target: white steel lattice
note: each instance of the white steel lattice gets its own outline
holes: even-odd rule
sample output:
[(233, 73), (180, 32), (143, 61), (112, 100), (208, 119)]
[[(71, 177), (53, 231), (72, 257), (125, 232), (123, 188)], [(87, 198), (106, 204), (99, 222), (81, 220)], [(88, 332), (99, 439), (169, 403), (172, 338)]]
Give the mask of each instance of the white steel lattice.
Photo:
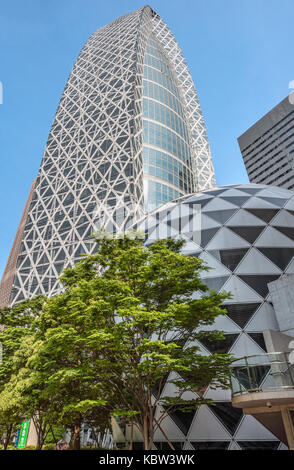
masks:
[(157, 13), (153, 18), (153, 31), (163, 46), (167, 53), (171, 62), (174, 66), (185, 103), (192, 136), (192, 148), (194, 151), (194, 166), (196, 190), (200, 191), (212, 188), (216, 184), (211, 154), (204, 121), (197, 95), (191, 75), (181, 50), (171, 31)]
[[(177, 75), (180, 91), (184, 99), (192, 140), (191, 144), (194, 154), (195, 185), (197, 189), (206, 189), (214, 184), (214, 175), (205, 128), (198, 100), (190, 74), (179, 47), (166, 25), (152, 9), (147, 6), (117, 19), (94, 33), (85, 44), (76, 61), (64, 90), (52, 125), (39, 172), (24, 232), (10, 301), (13, 303), (40, 293), (53, 296), (60, 288), (58, 277), (63, 268), (74, 264), (83, 253), (91, 253), (96, 248), (89, 236), (96, 229), (97, 213), (104, 216), (115, 231), (123, 229), (143, 215), (144, 202), (142, 148), (142, 86), (145, 45), (149, 35), (153, 32), (164, 48)], [(117, 207), (123, 209), (117, 218)]]

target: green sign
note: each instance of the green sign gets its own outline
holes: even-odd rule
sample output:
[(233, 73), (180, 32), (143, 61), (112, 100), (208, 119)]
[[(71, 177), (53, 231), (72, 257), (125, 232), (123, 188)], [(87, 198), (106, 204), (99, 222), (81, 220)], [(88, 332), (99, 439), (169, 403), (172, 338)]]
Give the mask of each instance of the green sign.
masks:
[(18, 444), (17, 448), (24, 448), (26, 445), (29, 428), (30, 424), (30, 420), (26, 420), (22, 422), (22, 426), (20, 432)]

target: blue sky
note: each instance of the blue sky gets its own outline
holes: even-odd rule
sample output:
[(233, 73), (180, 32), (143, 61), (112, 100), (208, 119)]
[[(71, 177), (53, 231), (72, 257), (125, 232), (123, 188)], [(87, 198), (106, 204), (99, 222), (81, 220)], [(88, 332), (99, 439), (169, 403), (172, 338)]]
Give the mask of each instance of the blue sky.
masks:
[[(156, 10), (168, 24), (182, 48), (194, 80), (202, 108), (212, 151), (218, 185), (248, 182), (236, 138), (289, 93), (288, 84), (294, 79), (293, 34), (294, 1), (290, 0), (153, 0), (150, 6)], [(57, 106), (68, 76), (81, 47), (94, 31), (117, 17), (145, 5), (141, 0), (36, 0), (12, 0), (1, 3), (0, 31), (0, 80), (3, 84), (3, 103), (0, 107), (0, 206), (1, 219), (0, 240), (0, 273), (5, 265), (32, 180), (37, 175), (43, 151)]]

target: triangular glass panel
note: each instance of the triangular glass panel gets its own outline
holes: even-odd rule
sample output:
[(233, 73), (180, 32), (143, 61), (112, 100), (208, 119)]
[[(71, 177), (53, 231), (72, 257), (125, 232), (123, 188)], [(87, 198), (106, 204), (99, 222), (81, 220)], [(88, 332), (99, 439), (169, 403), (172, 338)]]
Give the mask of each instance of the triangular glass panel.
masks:
[(193, 446), (195, 450), (223, 450), (228, 449), (229, 445), (230, 445), (230, 441), (190, 441), (191, 445)]
[(233, 370), (233, 374), (239, 384), (239, 388), (246, 390), (251, 390), (258, 389), (261, 385), (270, 370), (270, 366), (264, 365), (260, 365), (256, 366), (252, 366), (248, 367), (244, 366), (236, 366)]
[(71, 227), (71, 223), (67, 220), (65, 220), (59, 228), (59, 231), (65, 231), (70, 229)]
[(226, 224), (227, 227), (231, 227), (231, 226), (235, 227), (252, 226), (266, 226), (266, 223), (252, 214), (251, 214), (247, 211), (242, 208), (238, 210), (234, 216), (233, 215)]
[(211, 277), (215, 278), (216, 277), (229, 275), (231, 274), (229, 270), (220, 262), (220, 254), (219, 250), (214, 250), (210, 251), (203, 251), (200, 255), (200, 259), (202, 259), (209, 268), (209, 271), (202, 276), (206, 278)]
[(281, 274), (281, 269), (279, 268), (271, 261), (259, 251), (254, 247), (253, 247), (240, 263), (234, 272), (238, 275), (254, 274), (258, 275), (267, 274)]
[(207, 250), (221, 250), (221, 249), (225, 250), (229, 248), (231, 249), (248, 248), (250, 247), (250, 244), (239, 236), (233, 232), (227, 227), (223, 226), (215, 235), (209, 242), (206, 247)]
[(78, 227), (76, 229), (79, 235), (82, 237), (84, 233), (87, 229), (88, 228), (88, 224), (86, 224), (86, 225)]
[(187, 405), (180, 405), (178, 409), (173, 411), (170, 411), (168, 414), (185, 436), (188, 434), (191, 424), (195, 415), (195, 410), (184, 412), (185, 408), (187, 408)]
[(261, 191), (264, 188), (257, 187), (259, 188), (248, 188), (240, 187), (240, 190), (243, 192), (247, 193), (251, 195), (254, 195)]
[(221, 199), (227, 200), (226, 201), (236, 205), (240, 207), (251, 197), (249, 196), (221, 196)]
[(58, 255), (55, 259), (55, 261), (61, 261), (65, 259), (66, 257), (65, 252), (62, 248)]
[(54, 264), (54, 266), (58, 274), (60, 274), (63, 269), (64, 265), (64, 263), (58, 263)]
[(201, 280), (210, 288), (208, 289), (213, 289), (217, 291), (220, 291), (223, 286), (227, 280), (228, 280), (229, 276), (220, 276), (222, 277), (210, 278), (206, 278)]
[(213, 228), (219, 227), (220, 228), (222, 224), (207, 216), (202, 212), (201, 215), (201, 231), (206, 230)]
[(217, 196), (225, 191), (225, 189), (223, 188), (221, 189), (212, 190), (208, 191), (205, 191), (205, 194), (209, 194), (215, 196)]
[(279, 231), (286, 236), (292, 240), (294, 240), (294, 228), (290, 227), (283, 227), (275, 226), (275, 229)]
[[(222, 261), (220, 259), (220, 251), (218, 250), (207, 250), (207, 253), (211, 255), (217, 259), (218, 261)], [(204, 253), (206, 253), (205, 251)]]
[(250, 243), (253, 244), (258, 237), (261, 233), (264, 228), (264, 226), (246, 226), (234, 227), (230, 226), (229, 229)]
[(208, 405), (211, 410), (215, 415), (219, 419), (229, 432), (233, 435), (237, 429), (243, 415), (242, 409), (233, 407), (231, 402), (217, 402), (213, 405)]
[(225, 314), (239, 326), (243, 329), (248, 322), (261, 304), (259, 303), (244, 303), (242, 304), (226, 304), (222, 306), (228, 312)]
[[(29, 258), (30, 257), (27, 257), (22, 265), (22, 269), (28, 267), (32, 266), (31, 265), (31, 262)], [(19, 267), (23, 259), (23, 256), (19, 256), (18, 260), (17, 267)]]
[(227, 210), (210, 211), (205, 213), (205, 215), (210, 217), (214, 220), (222, 224), (225, 224), (230, 217), (238, 210), (236, 209), (229, 209)]
[(68, 193), (66, 197), (63, 201), (63, 205), (66, 206), (64, 205), (68, 205), (74, 202), (75, 198), (73, 194), (72, 193)]
[(286, 267), (290, 262), (294, 255), (294, 248), (274, 248), (276, 247), (268, 248), (263, 248), (259, 247), (258, 250), (279, 267), (280, 269), (284, 270)]
[(53, 192), (51, 187), (49, 186), (47, 190), (46, 189), (45, 187), (44, 189), (40, 191), (40, 194), (43, 198), (48, 197), (53, 195)]
[(19, 291), (17, 298), (15, 295), (14, 299), (18, 298), (17, 299), (17, 301), (23, 300), (25, 298), (23, 292), (21, 291)]
[(220, 259), (222, 263), (232, 271), (234, 271), (245, 255), (247, 253), (248, 249), (244, 248), (246, 249), (237, 249), (221, 250), (219, 251), (220, 255)]
[[(241, 188), (237, 186), (227, 186), (226, 189), (226, 191), (222, 194), (226, 197), (244, 196), (246, 195), (242, 193), (242, 188)], [(220, 197), (222, 197), (221, 195)]]
[(275, 441), (265, 441), (253, 440), (251, 441), (237, 441), (237, 443), (241, 448), (243, 450), (277, 450), (280, 443), (280, 441), (279, 440)]
[(277, 198), (267, 197), (259, 196), (259, 197), (267, 202), (269, 202), (279, 207), (283, 207), (288, 200), (288, 199), (281, 198)]
[(204, 213), (212, 211), (218, 211), (233, 210), (237, 210), (238, 208), (233, 204), (224, 200), (225, 199), (217, 198), (212, 198), (212, 199), (203, 209), (203, 211)]
[(271, 225), (273, 225), (275, 227), (294, 227), (294, 219), (293, 215), (289, 213), (289, 211), (288, 211), (284, 209), (280, 210), (276, 217), (272, 220)]
[(258, 247), (274, 247), (274, 246), (282, 248), (282, 247), (291, 248), (293, 247), (293, 241), (289, 238), (280, 232), (274, 227), (272, 225), (268, 225), (257, 240), (256, 239), (255, 246)]
[(268, 283), (273, 281), (279, 278), (281, 276), (277, 275), (239, 275), (238, 277), (241, 279), (249, 286), (253, 289), (264, 298), (268, 295)]
[(202, 338), (198, 340), (205, 346), (208, 351), (212, 353), (225, 354), (230, 350), (232, 346), (235, 342), (239, 335), (240, 334), (225, 334), (225, 339), (215, 340), (211, 341), (206, 338)]
[(267, 351), (263, 335), (262, 333), (247, 333), (261, 348), (262, 349), (266, 352), (268, 352)]
[(200, 207), (203, 208), (206, 204), (212, 200), (212, 198), (202, 199), (195, 198), (195, 201), (193, 202), (191, 202), (189, 198), (189, 202), (185, 202), (184, 200), (183, 204), (186, 204), (190, 206), (190, 207), (195, 209), (195, 205), (196, 203), (202, 206)]
[(271, 209), (267, 208), (259, 209), (255, 209), (245, 208), (248, 212), (254, 215), (267, 223), (269, 223), (276, 214), (278, 213), (279, 209)]
[(217, 228), (213, 228), (201, 231), (201, 245), (203, 248), (207, 245), (217, 232), (218, 231), (220, 227), (215, 227)]
[[(49, 263), (49, 261), (47, 255), (44, 253), (39, 260), (38, 264), (41, 265), (41, 264), (45, 264)], [(24, 264), (23, 267), (25, 266)]]

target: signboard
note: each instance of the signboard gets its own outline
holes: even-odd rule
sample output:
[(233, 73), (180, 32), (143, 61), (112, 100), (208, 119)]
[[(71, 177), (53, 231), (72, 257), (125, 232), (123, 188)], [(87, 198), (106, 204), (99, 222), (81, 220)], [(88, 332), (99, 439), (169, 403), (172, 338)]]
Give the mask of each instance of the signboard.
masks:
[(30, 420), (26, 420), (22, 422), (22, 426), (20, 432), (18, 444), (17, 448), (24, 448), (26, 445), (28, 434), (30, 424)]
[(17, 448), (20, 434), (20, 429), (18, 429), (17, 432), (15, 440), (14, 447)]

